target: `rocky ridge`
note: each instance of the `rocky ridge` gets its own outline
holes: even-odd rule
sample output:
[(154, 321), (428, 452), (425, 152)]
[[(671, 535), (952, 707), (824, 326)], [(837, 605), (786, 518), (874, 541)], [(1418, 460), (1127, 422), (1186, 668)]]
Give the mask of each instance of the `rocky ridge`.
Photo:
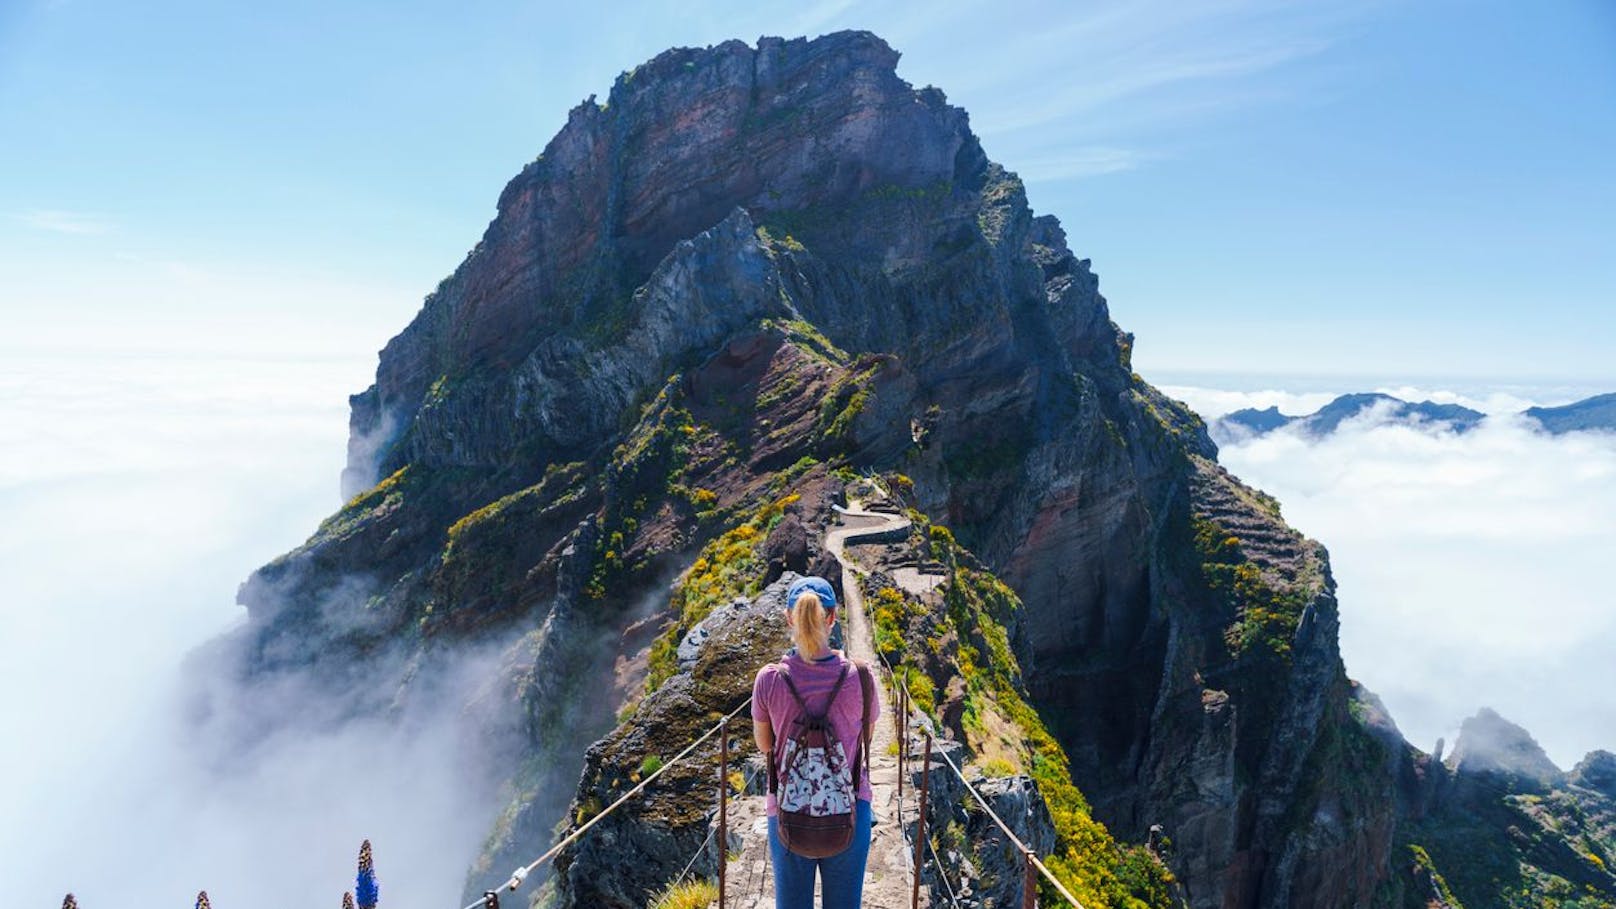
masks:
[[(1307, 438), (1320, 439), (1335, 433), (1343, 423), (1377, 410), (1385, 422), (1463, 433), (1478, 426), (1489, 415), (1457, 404), (1440, 404), (1430, 401), (1410, 402), (1382, 393), (1360, 393), (1339, 396), (1314, 413), (1296, 416), (1281, 413), (1277, 407), (1240, 409), (1216, 418), (1209, 426), (1211, 437), (1220, 444), (1233, 444), (1291, 426)], [(1555, 407), (1530, 407), (1518, 413), (1532, 425), (1554, 436), (1574, 432), (1616, 430), (1616, 394), (1603, 394)]]
[[(877, 643), (925, 702), (919, 705), (993, 777), (1026, 779), (1050, 810), (1056, 865), (1095, 905), (1298, 906), (1402, 905), (1447, 888), (1453, 855), (1421, 821), (1463, 804), (1503, 805), (1513, 792), (1449, 787), (1481, 776), (1443, 768), (1408, 746), (1369, 696), (1347, 680), (1337, 649), (1338, 606), (1324, 548), (1286, 526), (1275, 502), (1223, 472), (1203, 421), (1131, 372), (1132, 337), (1113, 324), (1088, 261), (1074, 256), (1056, 219), (1033, 214), (1016, 175), (988, 160), (961, 110), (896, 76), (897, 53), (867, 32), (669, 51), (618, 78), (605, 104), (588, 100), (504, 192), (484, 238), (382, 352), (375, 385), (353, 398), (346, 503), (302, 546), (258, 570), (241, 588), (249, 626), (238, 634), (239, 677), (263, 688), (282, 676), (321, 679), (334, 714), (385, 713), (436, 694), (434, 680), (471, 647), (500, 653), (467, 710), (504, 801), (466, 886), (475, 895), (632, 784), (646, 766), (744, 698), (754, 668), (782, 646), (772, 595), (786, 572), (830, 573), (822, 535), (858, 472), (880, 473), (915, 526), (872, 574)], [(683, 795), (704, 780), (705, 767), (666, 774), (662, 793), (598, 826), (559, 860), (544, 899), (556, 906), (641, 906), (706, 834), (707, 807)], [(1616, 883), (1545, 859), (1545, 876), (1607, 900)], [(1460, 874), (1451, 885), (1471, 905), (1527, 905)], [(1591, 756), (1578, 790), (1600, 792), (1607, 763)], [(961, 868), (989, 842), (959, 824)], [(900, 571), (946, 578), (922, 591), (907, 588)]]

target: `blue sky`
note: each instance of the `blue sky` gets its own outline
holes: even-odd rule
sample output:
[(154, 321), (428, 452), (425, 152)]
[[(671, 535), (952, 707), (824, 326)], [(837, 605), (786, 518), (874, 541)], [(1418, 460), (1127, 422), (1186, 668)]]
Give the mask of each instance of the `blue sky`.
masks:
[(905, 55), (898, 71), (915, 84), (937, 84), (970, 113), (990, 155), (1026, 176), (1034, 207), (1060, 216), (1079, 255), (1092, 257), (1119, 323), (1138, 334), (1137, 362), (1147, 376), (1192, 371), (1573, 379), (1616, 387), (1616, 6), (1599, 0), (1539, 2), (1181, 2), (1018, 4), (714, 3), (693, 14), (678, 4), (399, 3), (11, 2), (0, 11), (0, 348), (372, 356), (479, 237), (503, 183), (536, 154), (574, 104), (666, 46), (863, 26), (882, 34)]

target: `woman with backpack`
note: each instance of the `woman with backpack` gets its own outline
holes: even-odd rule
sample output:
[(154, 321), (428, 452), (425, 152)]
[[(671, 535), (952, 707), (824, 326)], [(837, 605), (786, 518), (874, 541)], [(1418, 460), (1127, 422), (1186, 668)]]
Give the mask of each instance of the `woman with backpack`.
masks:
[(836, 620), (836, 596), (825, 578), (801, 577), (788, 588), (786, 616), (795, 646), (780, 661), (763, 666), (755, 678), (752, 707), (756, 743), (770, 763), (766, 807), (776, 909), (812, 909), (816, 873), (820, 879), (824, 909), (856, 909), (860, 904), (872, 828), (868, 746), (879, 711), (878, 694), (868, 667), (829, 647), (830, 631)]

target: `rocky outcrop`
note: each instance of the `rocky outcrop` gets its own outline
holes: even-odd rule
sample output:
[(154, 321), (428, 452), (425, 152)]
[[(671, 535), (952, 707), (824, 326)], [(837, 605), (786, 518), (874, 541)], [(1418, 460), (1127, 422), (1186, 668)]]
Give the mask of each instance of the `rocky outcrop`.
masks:
[(1568, 776), (1568, 782), (1576, 786), (1596, 791), (1612, 799), (1616, 799), (1616, 754), (1601, 750), (1597, 750), (1590, 753), (1576, 765)]
[(1611, 863), (1616, 854), (1616, 799), (1599, 785), (1611, 760), (1607, 752), (1593, 752), (1570, 773), (1561, 774), (1526, 731), (1488, 709), (1463, 723), (1460, 740), (1446, 766), (1405, 745), (1398, 763), (1398, 797), (1403, 809), (1394, 852), (1394, 877), (1386, 883), (1387, 903), (1439, 900), (1441, 904), (1486, 909), (1519, 906), (1616, 906), (1616, 878)]
[[(756, 669), (791, 646), (785, 616), (785, 592), (798, 575), (788, 571), (753, 598), (742, 598), (717, 609), (701, 623), (704, 633), (681, 649), (680, 670), (641, 701), (631, 718), (587, 751), (574, 822), (583, 823), (702, 733), (713, 714), (727, 712), (749, 695)], [(716, 766), (719, 744), (715, 737), (687, 764), (673, 766), (646, 795), (596, 826), (589, 837), (564, 853), (557, 861), (554, 892), (559, 906), (642, 906), (695, 856), (699, 875), (716, 874), (716, 856), (702, 851), (716, 799), (712, 767)], [(731, 737), (743, 741), (750, 737), (750, 717), (741, 715), (732, 726)]]
[(1563, 775), (1536, 741), (1525, 729), (1505, 719), (1492, 710), (1485, 708), (1464, 722), (1450, 760), (1456, 772), (1474, 774), (1496, 774), (1528, 786), (1549, 786), (1561, 779)]

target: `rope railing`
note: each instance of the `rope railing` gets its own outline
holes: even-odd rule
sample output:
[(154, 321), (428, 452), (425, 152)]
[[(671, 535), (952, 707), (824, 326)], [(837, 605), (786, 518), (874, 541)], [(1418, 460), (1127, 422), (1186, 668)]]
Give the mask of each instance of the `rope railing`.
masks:
[[(898, 733), (900, 738), (899, 745), (900, 768), (897, 799), (900, 821), (905, 811), (903, 791), (903, 760), (906, 749), (904, 743), (907, 731), (908, 696), (906, 687), (899, 680), (890, 663), (880, 651), (876, 651), (876, 655), (885, 668), (889, 677), (899, 686), (903, 695), (899, 700), (899, 708), (897, 716)], [(931, 855), (933, 864), (948, 896), (950, 905), (958, 909), (959, 904), (957, 895), (948, 877), (942, 861), (929, 837), (924, 844)], [(918, 876), (918, 868), (912, 871)]]
[[(1067, 901), (1077, 909), (1084, 909), (1083, 905), (1037, 856), (1011, 829), (1008, 825), (991, 807), (986, 800), (945, 751), (938, 751), (938, 755), (980, 806), (1024, 857), (1028, 868), (1028, 880), (1024, 887), (1024, 907), (1033, 907), (1032, 890), (1035, 879), (1032, 873), (1033, 868)], [(878, 657), (902, 695), (904, 705), (913, 703), (905, 678), (901, 678), (881, 652), (876, 650)], [(904, 716), (899, 742), (900, 760), (905, 756), (907, 749), (907, 716)], [(948, 884), (940, 859), (932, 847), (932, 856), (941, 877)], [(929, 759), (931, 737), (928, 732), (927, 737)], [(929, 773), (929, 761), (922, 773)], [(952, 887), (948, 886), (950, 898), (953, 899)], [(922, 814), (925, 810), (924, 800), (920, 809)], [(919, 868), (915, 872), (918, 883)]]
[(1078, 909), (1083, 909), (1082, 905), (1035, 854), (1014, 834), (997, 813), (993, 811), (979, 791), (967, 779), (946, 753), (939, 753), (944, 761), (981, 806), (1012, 842), (1060, 895)]
[(498, 893), (502, 891), (515, 892), (534, 870), (557, 855), (603, 819), (645, 790), (657, 778), (687, 757), (716, 733), (725, 728), (730, 721), (750, 705), (752, 699), (750, 695), (742, 703), (716, 723), (678, 754), (658, 768), (600, 812), (566, 836), (533, 861), (516, 869), (505, 884), (465, 907), (465, 909), (493, 908), (498, 906)]
[(949, 899), (950, 906), (959, 907), (958, 899), (952, 885), (949, 881), (941, 859), (938, 855), (935, 847), (928, 838), (927, 847), (931, 854), (933, 863), (936, 868), (938, 877), (942, 882)]

